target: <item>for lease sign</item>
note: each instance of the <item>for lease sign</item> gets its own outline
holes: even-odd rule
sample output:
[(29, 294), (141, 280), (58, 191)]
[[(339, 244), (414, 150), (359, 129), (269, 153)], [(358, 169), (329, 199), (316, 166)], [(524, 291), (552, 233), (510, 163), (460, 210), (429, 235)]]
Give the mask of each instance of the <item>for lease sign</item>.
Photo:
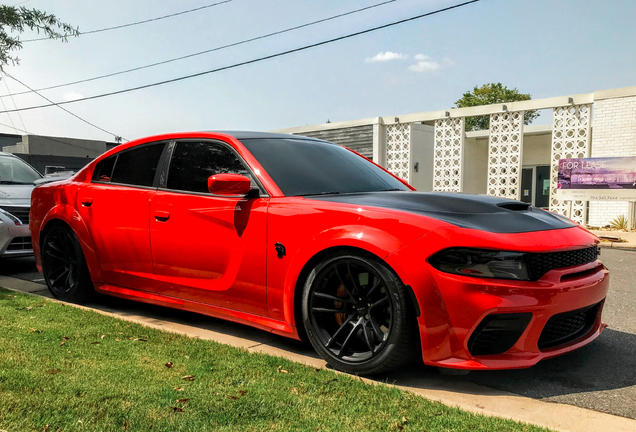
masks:
[(593, 158), (563, 159), (559, 160), (557, 191), (557, 198), (567, 200), (636, 200), (636, 155), (626, 157), (615, 157)]

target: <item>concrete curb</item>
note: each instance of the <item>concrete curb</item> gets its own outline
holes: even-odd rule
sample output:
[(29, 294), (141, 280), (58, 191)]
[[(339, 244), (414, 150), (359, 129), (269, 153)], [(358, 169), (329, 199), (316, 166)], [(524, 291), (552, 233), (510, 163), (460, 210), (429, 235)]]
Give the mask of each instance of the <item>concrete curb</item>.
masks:
[[(453, 407), (478, 414), (505, 418), (562, 431), (600, 431), (627, 432), (636, 430), (636, 420), (629, 419), (564, 404), (546, 402), (469, 383), (446, 382), (432, 384), (422, 377), (411, 377), (399, 380), (400, 385), (386, 384)], [(169, 321), (161, 317), (134, 314), (118, 308), (114, 309), (107, 306), (97, 305), (90, 307), (67, 303), (52, 299), (46, 287), (40, 284), (9, 277), (0, 277), (0, 287), (48, 298), (52, 301), (140, 324), (153, 328), (226, 344), (246, 349), (251, 352), (257, 352), (281, 357), (317, 368), (325, 368), (327, 364), (304, 346), (299, 348), (298, 343), (248, 327), (223, 321), (210, 323), (202, 316), (202, 325), (192, 325)], [(359, 378), (367, 384), (378, 385), (382, 383), (364, 378)]]
[(629, 251), (636, 251), (636, 246), (630, 243), (607, 242), (602, 242), (598, 244), (602, 248), (609, 248), (622, 250)]

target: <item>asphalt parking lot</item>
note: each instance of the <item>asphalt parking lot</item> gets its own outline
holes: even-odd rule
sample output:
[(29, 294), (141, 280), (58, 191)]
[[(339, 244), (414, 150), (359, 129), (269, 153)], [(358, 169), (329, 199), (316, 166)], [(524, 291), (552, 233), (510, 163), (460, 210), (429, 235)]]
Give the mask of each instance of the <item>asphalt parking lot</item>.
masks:
[[(420, 365), (415, 365), (382, 378), (388, 382), (433, 388), (443, 388), (466, 393), (477, 392), (483, 386), (545, 401), (552, 401), (636, 419), (636, 289), (634, 281), (634, 270), (636, 266), (636, 252), (603, 248), (601, 258), (611, 271), (611, 285), (604, 309), (604, 320), (609, 325), (599, 339), (575, 352), (542, 362), (532, 368), (520, 370), (475, 372), (461, 376), (442, 376), (436, 369)], [(133, 314), (152, 316), (156, 319), (202, 326), (214, 320), (230, 333), (244, 332), (243, 326), (231, 323), (221, 323), (217, 320), (199, 315), (114, 299), (102, 299), (106, 306)], [(17, 258), (0, 261), (0, 275), (22, 279), (44, 284), (42, 276), (37, 272), (32, 258)], [(315, 355), (309, 345), (281, 338), (276, 343), (287, 350), (306, 355)], [(256, 339), (264, 337), (259, 330), (250, 330)], [(267, 338), (279, 338), (268, 334)]]

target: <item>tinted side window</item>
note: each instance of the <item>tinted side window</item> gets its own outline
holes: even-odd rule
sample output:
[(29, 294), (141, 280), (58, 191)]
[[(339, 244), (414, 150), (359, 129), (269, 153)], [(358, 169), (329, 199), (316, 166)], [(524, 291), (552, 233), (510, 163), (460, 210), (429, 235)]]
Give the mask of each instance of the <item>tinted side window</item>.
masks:
[(168, 174), (167, 189), (204, 193), (208, 193), (208, 177), (212, 175), (229, 173), (245, 175), (251, 178), (248, 171), (233, 151), (224, 145), (207, 142), (178, 142), (173, 152)]
[(114, 165), (117, 157), (117, 155), (113, 155), (99, 162), (96, 166), (93, 175), (92, 180), (106, 182), (110, 182)]
[(346, 149), (334, 144), (318, 141), (273, 138), (275, 139), (242, 139), (242, 143), (258, 161), (286, 196), (321, 194), (367, 192), (395, 190), (409, 190), (402, 182), (372, 163)]
[(111, 179), (111, 182), (141, 186), (152, 186), (157, 168), (165, 143), (147, 145), (118, 153)]

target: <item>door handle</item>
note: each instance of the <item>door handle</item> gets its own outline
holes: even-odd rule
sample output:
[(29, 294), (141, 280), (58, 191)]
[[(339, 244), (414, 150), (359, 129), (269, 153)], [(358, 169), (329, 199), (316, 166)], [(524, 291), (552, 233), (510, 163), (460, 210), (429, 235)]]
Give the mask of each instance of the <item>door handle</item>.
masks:
[(170, 213), (166, 211), (156, 211), (154, 215), (156, 220), (160, 222), (167, 222), (170, 217)]
[(93, 199), (89, 197), (85, 197), (80, 199), (81, 203), (84, 207), (89, 207), (92, 205), (93, 201)]

